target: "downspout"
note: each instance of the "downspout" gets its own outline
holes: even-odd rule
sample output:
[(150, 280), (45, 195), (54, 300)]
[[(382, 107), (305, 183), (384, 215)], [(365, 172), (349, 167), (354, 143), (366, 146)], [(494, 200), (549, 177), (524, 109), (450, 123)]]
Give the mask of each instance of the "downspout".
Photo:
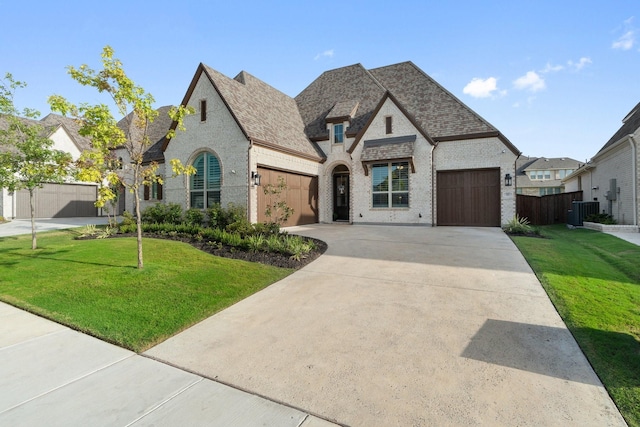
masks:
[(638, 180), (637, 157), (637, 144), (635, 138), (633, 134), (629, 134), (629, 141), (631, 146), (632, 152), (632, 171), (633, 177), (632, 181), (633, 189), (632, 187), (633, 209), (633, 225), (638, 226), (638, 207), (637, 203), (638, 191)]
[[(252, 196), (251, 173), (251, 151), (253, 144), (252, 139), (249, 139), (249, 143), (247, 155), (247, 171), (246, 175), (247, 183), (247, 218), (250, 223), (252, 222), (252, 214), (251, 205), (252, 207), (251, 200)], [(257, 216), (256, 221), (257, 223)]]
[(431, 176), (431, 226), (434, 227), (436, 226), (435, 215), (435, 206), (436, 198), (434, 197), (435, 193), (435, 174), (434, 155), (434, 151), (437, 145), (433, 144), (431, 148), (430, 158)]

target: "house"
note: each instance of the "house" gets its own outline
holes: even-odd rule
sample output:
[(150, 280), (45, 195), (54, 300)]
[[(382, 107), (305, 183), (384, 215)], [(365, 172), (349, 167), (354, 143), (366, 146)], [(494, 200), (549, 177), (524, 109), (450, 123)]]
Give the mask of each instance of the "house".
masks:
[(567, 157), (559, 158), (553, 158), (520, 156), (516, 163), (516, 193), (525, 195), (540, 196), (563, 193), (565, 189), (562, 180), (580, 167), (581, 163), (578, 161)]
[(438, 225), (500, 226), (515, 216), (515, 189), (511, 184), (519, 151), (506, 137), (410, 61), (380, 68), (366, 69), (359, 64), (326, 71), (293, 99), (243, 70), (232, 79), (203, 64), (199, 65), (181, 104), (191, 106), (198, 112), (184, 119), (186, 130), (163, 142), (164, 159), (176, 158), (195, 167), (198, 172), (187, 183), (181, 178), (164, 178), (163, 201), (204, 209), (216, 203), (244, 205), (252, 222), (269, 220), (264, 211), (276, 198), (263, 190), (283, 179), (287, 190), (280, 196), (295, 211), (286, 225), (341, 221), (352, 223), (380, 223)]
[[(163, 177), (171, 177), (171, 169), (165, 174), (165, 159), (162, 148), (166, 141), (166, 135), (172, 124), (172, 120), (168, 114), (172, 106), (164, 106), (157, 109), (158, 115), (156, 119), (148, 126), (147, 132), (151, 145), (145, 150), (143, 158), (143, 164), (146, 165), (154, 162), (158, 163), (158, 169), (157, 174)], [(157, 182), (150, 186), (144, 186), (140, 194), (141, 198), (140, 203), (141, 210), (157, 203), (163, 201), (163, 185)], [(132, 193), (121, 186), (119, 193), (117, 202), (116, 214), (122, 214), (125, 210), (134, 213), (134, 197)], [(133, 113), (130, 113), (118, 122), (118, 126), (124, 131), (128, 130), (127, 134), (140, 132), (135, 127), (132, 119)], [(113, 150), (114, 154), (119, 160), (122, 165), (126, 169), (131, 160), (127, 151), (124, 147), (118, 147)], [(125, 179), (130, 179), (125, 171), (120, 175)]]
[[(45, 183), (42, 188), (36, 189), (34, 193), (35, 216), (39, 218), (70, 217), (88, 217), (97, 215), (97, 210), (94, 205), (97, 197), (97, 190), (95, 185), (70, 181), (61, 184), (53, 183)], [(76, 161), (83, 150), (87, 149), (90, 145), (90, 140), (79, 134), (79, 126), (71, 119), (54, 114), (50, 114), (39, 120), (21, 119), (30, 124), (42, 126), (47, 137), (53, 141), (53, 148), (69, 153)], [(11, 193), (6, 189), (0, 189), (0, 216), (7, 218), (15, 218), (22, 219), (31, 217), (29, 198), (29, 190), (21, 190)], [(7, 121), (0, 117), (0, 126), (6, 129)]]
[(595, 155), (591, 159), (588, 163), (564, 179), (565, 191), (584, 191), (584, 201), (599, 201), (600, 211), (610, 214), (620, 225), (631, 225), (638, 226), (640, 222), (639, 210), (638, 191), (640, 184), (640, 175), (638, 145), (640, 138), (640, 102), (622, 120), (622, 125)]

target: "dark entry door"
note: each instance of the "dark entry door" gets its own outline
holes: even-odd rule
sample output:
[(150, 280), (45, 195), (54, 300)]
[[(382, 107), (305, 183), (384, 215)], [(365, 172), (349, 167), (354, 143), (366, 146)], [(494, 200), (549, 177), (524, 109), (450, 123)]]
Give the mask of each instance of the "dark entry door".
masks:
[(334, 220), (347, 221), (349, 220), (349, 175), (345, 174), (338, 174), (333, 176), (334, 183), (333, 187), (334, 195)]

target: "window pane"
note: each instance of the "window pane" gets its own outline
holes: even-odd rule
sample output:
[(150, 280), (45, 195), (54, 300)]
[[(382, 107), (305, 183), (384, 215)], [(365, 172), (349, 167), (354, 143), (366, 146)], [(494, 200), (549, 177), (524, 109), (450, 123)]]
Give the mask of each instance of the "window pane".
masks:
[(334, 124), (333, 128), (334, 130), (334, 143), (343, 143), (343, 125), (341, 124)]
[(383, 191), (388, 191), (389, 185), (388, 178), (388, 164), (374, 164), (372, 168), (372, 174), (373, 190), (374, 192)]
[(408, 191), (408, 181), (409, 177), (408, 172), (408, 162), (402, 162), (400, 163), (392, 163), (392, 191)]
[(376, 208), (380, 208), (389, 207), (388, 198), (388, 193), (374, 193), (373, 196), (373, 207)]
[(191, 176), (191, 190), (200, 190), (204, 189), (204, 177), (205, 179), (204, 171), (204, 163), (205, 159), (203, 154), (197, 157), (192, 166), (197, 170), (195, 174)]
[(218, 190), (216, 191), (207, 191), (207, 208), (209, 208), (220, 202), (220, 191)]
[(409, 204), (408, 193), (398, 193), (394, 192), (392, 195), (392, 207), (409, 207)]
[(221, 182), (221, 174), (220, 165), (218, 159), (213, 155), (207, 153), (207, 189), (219, 189)]
[(200, 209), (204, 209), (204, 196), (203, 192), (193, 192), (193, 190), (190, 194), (190, 202), (191, 208)]
[(544, 171), (544, 179), (551, 179), (551, 175), (550, 171), (546, 170), (548, 171)]

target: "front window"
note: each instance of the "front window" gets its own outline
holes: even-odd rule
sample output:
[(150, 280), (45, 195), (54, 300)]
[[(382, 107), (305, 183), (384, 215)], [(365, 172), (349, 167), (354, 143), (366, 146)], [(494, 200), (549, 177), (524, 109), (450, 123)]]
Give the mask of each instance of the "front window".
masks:
[(372, 167), (372, 206), (375, 208), (409, 208), (409, 179), (408, 162), (395, 162), (391, 163), (374, 164)]
[(343, 143), (344, 137), (344, 133), (343, 128), (344, 128), (343, 124), (335, 124), (333, 125), (334, 135), (334, 143)]
[(221, 170), (219, 161), (217, 157), (210, 153), (202, 153), (194, 160), (193, 165), (197, 172), (190, 177), (190, 207), (198, 209), (207, 209), (220, 202), (221, 174)]

